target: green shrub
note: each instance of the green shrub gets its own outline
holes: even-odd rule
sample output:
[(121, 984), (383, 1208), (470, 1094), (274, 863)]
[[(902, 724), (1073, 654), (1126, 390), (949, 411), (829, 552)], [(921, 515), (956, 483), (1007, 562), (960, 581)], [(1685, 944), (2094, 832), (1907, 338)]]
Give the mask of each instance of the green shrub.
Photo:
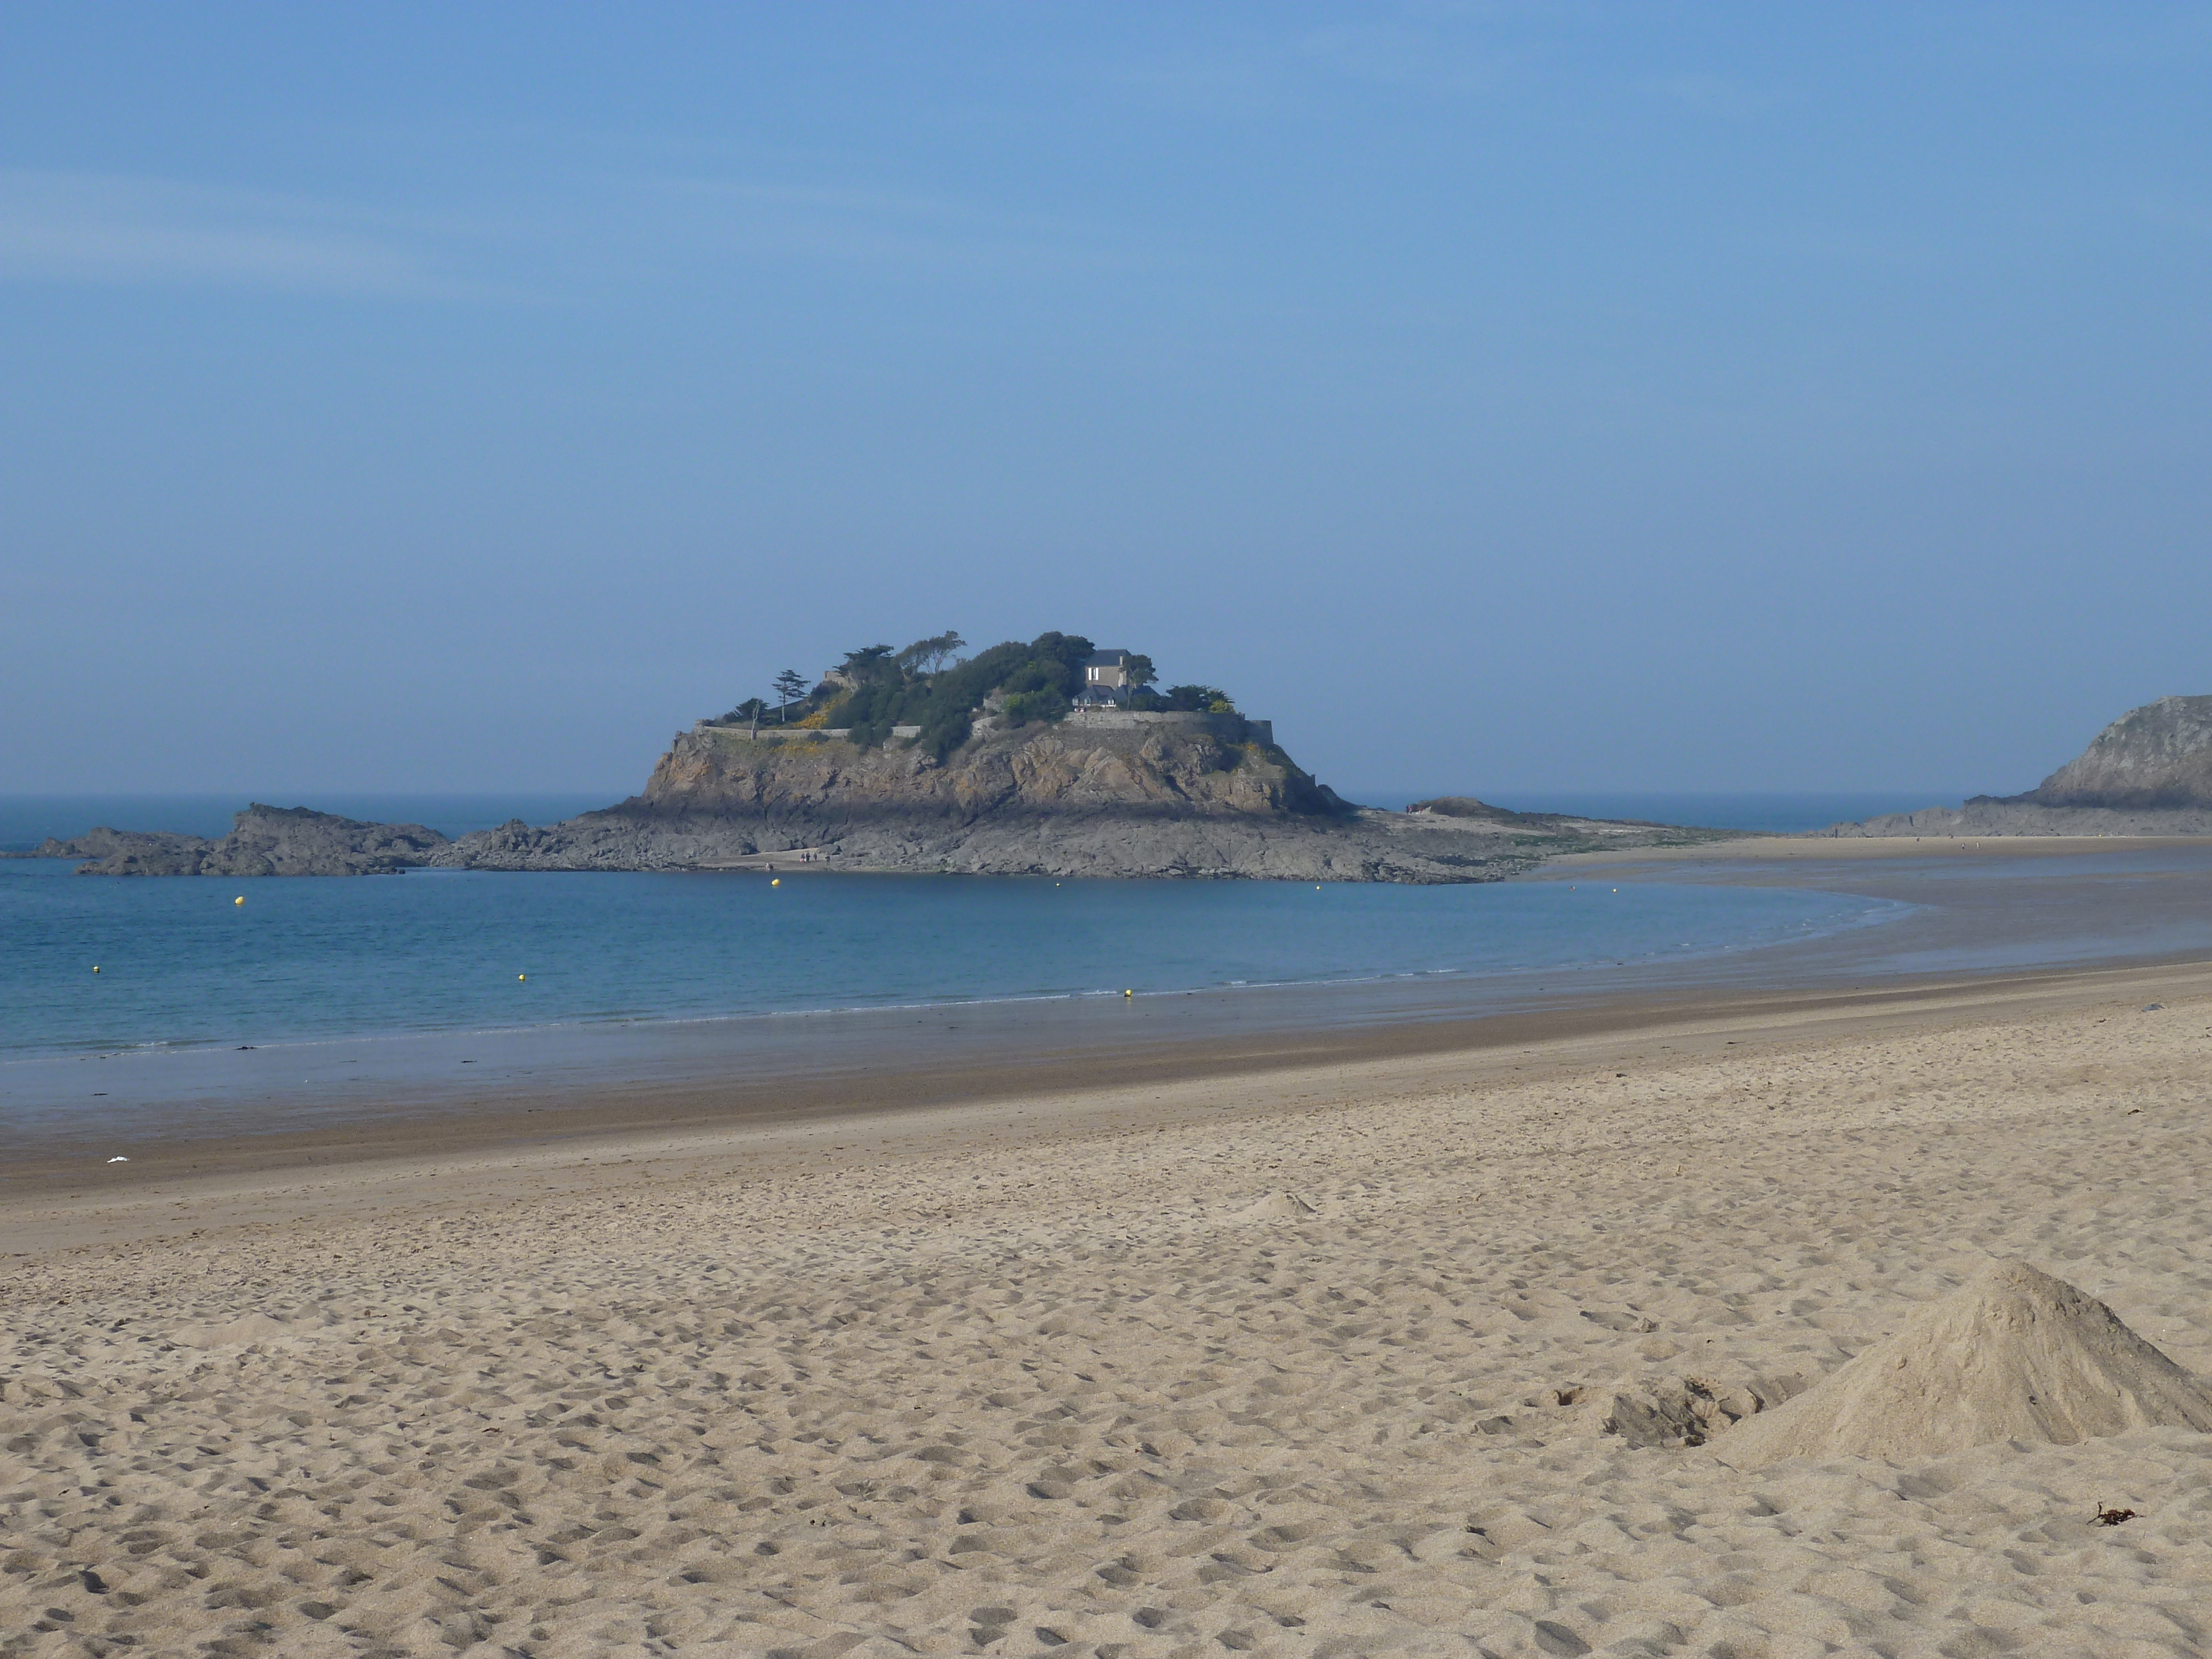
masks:
[(830, 725), (850, 728), (851, 740), (865, 748), (883, 743), (896, 725), (912, 724), (922, 728), (916, 743), (941, 759), (969, 738), (974, 714), (994, 691), (1005, 692), (1010, 725), (1064, 718), (1083, 684), (1084, 664), (1095, 647), (1086, 638), (1054, 632), (1025, 644), (1012, 641), (988, 648), (969, 659), (924, 674), (920, 665), (941, 659), (957, 635), (942, 635), (896, 653), (887, 647), (872, 646), (848, 654), (842, 667), (855, 684), (830, 706)]
[(1011, 726), (1018, 727), (1030, 722), (1046, 723), (1060, 720), (1070, 712), (1071, 703), (1056, 688), (1046, 687), (1019, 691), (1006, 696), (1003, 705), (1006, 719)]
[(1182, 712), (1235, 713), (1233, 705), (1227, 695), (1218, 688), (1200, 684), (1185, 684), (1169, 688), (1164, 695), (1165, 708)]

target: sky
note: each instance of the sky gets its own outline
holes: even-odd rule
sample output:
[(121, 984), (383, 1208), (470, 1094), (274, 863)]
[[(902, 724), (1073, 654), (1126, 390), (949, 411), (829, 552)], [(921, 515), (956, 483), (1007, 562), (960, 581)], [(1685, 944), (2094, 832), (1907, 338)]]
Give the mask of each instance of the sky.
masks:
[(976, 645), (1059, 629), (1152, 656), (1165, 679), (1224, 686), (1309, 769), (1348, 793), (1925, 789), (1930, 801), (2029, 788), (2128, 707), (2211, 689), (2212, 7), (2192, 4), (1210, 4), (102, 6), (10, 0), (0, 35), (0, 792), (631, 790), (677, 730), (860, 646), (957, 629)]

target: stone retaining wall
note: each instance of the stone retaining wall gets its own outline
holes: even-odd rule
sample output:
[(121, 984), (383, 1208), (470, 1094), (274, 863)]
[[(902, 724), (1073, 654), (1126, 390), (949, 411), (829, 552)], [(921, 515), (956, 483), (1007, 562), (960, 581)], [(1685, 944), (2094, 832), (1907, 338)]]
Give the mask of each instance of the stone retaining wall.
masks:
[[(1075, 731), (1129, 730), (1154, 725), (1209, 729), (1230, 742), (1253, 741), (1273, 746), (1272, 721), (1238, 715), (1193, 712), (1160, 712), (1079, 708), (1068, 715), (1063, 724)], [(821, 738), (842, 739), (849, 736), (849, 728), (804, 728), (793, 726), (763, 725), (757, 732), (757, 741), (780, 742)], [(750, 726), (703, 720), (695, 723), (696, 731), (721, 731), (752, 737)], [(909, 741), (919, 737), (922, 727), (917, 725), (899, 725), (890, 729), (892, 738)], [(1000, 729), (995, 717), (979, 714), (973, 722), (976, 735), (988, 735)]]

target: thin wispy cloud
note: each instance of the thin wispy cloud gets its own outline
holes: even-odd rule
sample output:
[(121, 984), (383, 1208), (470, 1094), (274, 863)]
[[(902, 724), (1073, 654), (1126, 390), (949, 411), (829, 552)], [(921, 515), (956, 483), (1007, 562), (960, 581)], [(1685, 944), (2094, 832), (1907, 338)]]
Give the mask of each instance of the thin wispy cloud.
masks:
[(1017, 276), (1084, 268), (1122, 268), (1154, 262), (1158, 254), (1104, 227), (1050, 215), (1011, 211), (947, 198), (860, 186), (812, 185), (707, 177), (662, 177), (624, 181), (646, 211), (665, 215), (664, 231), (672, 241), (700, 240), (760, 256), (927, 270), (953, 275)]
[[(396, 213), (366, 210), (300, 196), (168, 179), (88, 173), (0, 169), (0, 281), (216, 287), (405, 300), (525, 298), (621, 272), (628, 280), (678, 281), (708, 260), (829, 264), (994, 279), (1154, 263), (1155, 255), (1104, 228), (1048, 215), (1006, 211), (950, 198), (858, 185), (800, 185), (759, 179), (586, 172), (539, 194), (533, 208), (477, 214), (448, 204)], [(527, 284), (499, 273), (527, 268)]]
[(210, 285), (355, 295), (441, 299), (483, 291), (455, 273), (432, 239), (410, 236), (331, 204), (301, 197), (154, 178), (76, 172), (0, 169), (0, 277), (41, 282)]

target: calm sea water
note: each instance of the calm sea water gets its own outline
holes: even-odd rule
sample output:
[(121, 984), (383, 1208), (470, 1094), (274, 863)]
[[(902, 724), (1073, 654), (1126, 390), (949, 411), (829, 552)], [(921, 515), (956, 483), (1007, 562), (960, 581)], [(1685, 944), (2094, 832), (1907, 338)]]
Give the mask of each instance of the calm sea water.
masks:
[(1710, 957), (1852, 928), (1910, 908), (1878, 899), (1778, 889), (1664, 884), (1492, 884), (1453, 887), (835, 875), (675, 874), (544, 874), (432, 871), (348, 880), (116, 880), (74, 877), (66, 860), (0, 860), (0, 1060), (185, 1044), (226, 1046), (328, 1036), (617, 1022), (1416, 976), (1521, 975)]

